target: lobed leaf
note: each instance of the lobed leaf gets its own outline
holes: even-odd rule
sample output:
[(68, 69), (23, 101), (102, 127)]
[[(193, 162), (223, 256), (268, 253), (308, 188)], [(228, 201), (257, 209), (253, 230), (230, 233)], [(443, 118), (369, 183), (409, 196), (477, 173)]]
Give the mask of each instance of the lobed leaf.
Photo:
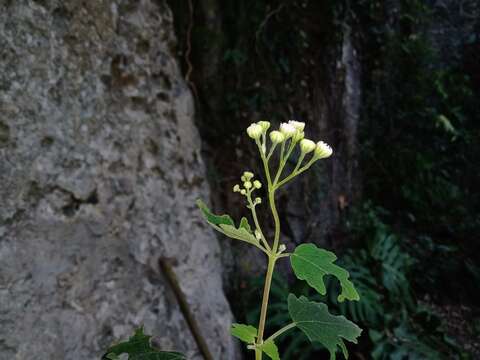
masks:
[(176, 352), (168, 352), (160, 351), (152, 347), (150, 343), (151, 336), (145, 335), (142, 327), (135, 331), (134, 335), (130, 337), (128, 341), (122, 342), (109, 348), (106, 354), (101, 358), (107, 360), (113, 360), (120, 359), (119, 356), (123, 354), (127, 354), (129, 360), (186, 360), (185, 356)]
[(244, 216), (241, 220), (238, 228), (236, 227), (234, 222), (229, 215), (217, 215), (213, 214), (203, 201), (197, 199), (197, 204), (204, 216), (208, 223), (216, 230), (226, 235), (231, 238), (240, 240), (249, 243), (258, 247), (260, 246), (258, 239), (253, 235), (252, 231), (247, 219)]
[(353, 284), (349, 279), (349, 275), (348, 271), (333, 263), (337, 258), (335, 254), (329, 251), (317, 247), (313, 244), (302, 244), (296, 248), (294, 252), (290, 257), (292, 267), (297, 278), (301, 280), (306, 280), (309, 285), (315, 289), (322, 295), (326, 295), (326, 288), (323, 277), (326, 275), (332, 275), (340, 281), (341, 288), (341, 292), (338, 297), (338, 301), (343, 302), (345, 299), (350, 300), (359, 300), (359, 296)]
[(254, 344), (257, 336), (258, 331), (257, 330), (254, 326), (235, 323), (233, 324), (232, 325), (231, 332), (232, 336), (233, 336), (249, 344)]
[(298, 298), (291, 293), (288, 298), (288, 308), (291, 318), (299, 329), (313, 342), (317, 341), (327, 348), (330, 353), (330, 360), (334, 360), (336, 356), (337, 345), (341, 349), (345, 358), (348, 358), (348, 353), (343, 339), (356, 343), (362, 331), (357, 325), (347, 319), (343, 316), (335, 316), (330, 314), (326, 305), (321, 303), (311, 302), (306, 298), (302, 296)]

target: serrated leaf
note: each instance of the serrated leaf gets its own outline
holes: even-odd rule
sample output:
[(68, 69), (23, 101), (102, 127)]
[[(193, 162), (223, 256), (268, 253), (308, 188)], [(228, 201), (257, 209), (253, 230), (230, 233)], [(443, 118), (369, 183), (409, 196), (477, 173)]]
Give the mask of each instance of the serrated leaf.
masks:
[(142, 328), (140, 328), (135, 331), (134, 335), (130, 337), (128, 341), (122, 342), (109, 348), (106, 353), (101, 359), (118, 359), (118, 356), (122, 354), (127, 354), (129, 360), (186, 360), (185, 356), (177, 352), (170, 352), (160, 351), (152, 347), (150, 343), (151, 336), (145, 335)]
[(242, 341), (247, 343), (252, 345), (255, 341), (258, 332), (256, 328), (250, 325), (247, 325), (235, 323), (233, 324), (232, 325), (231, 332), (232, 336), (236, 337)]
[(315, 289), (322, 295), (326, 295), (326, 287), (323, 279), (325, 275), (332, 275), (339, 280), (341, 287), (341, 292), (338, 297), (338, 301), (351, 300), (359, 300), (359, 296), (353, 284), (349, 279), (349, 275), (348, 271), (333, 263), (337, 258), (335, 254), (329, 251), (317, 247), (313, 244), (302, 244), (296, 248), (294, 252), (290, 257), (292, 267), (297, 278), (301, 280), (306, 280), (309, 285)]
[(337, 347), (340, 347), (345, 357), (348, 358), (348, 353), (344, 341), (344, 339), (357, 344), (357, 339), (360, 335), (362, 331), (357, 325), (347, 319), (343, 316), (335, 316), (330, 314), (326, 305), (321, 303), (311, 302), (303, 296), (297, 299), (295, 295), (290, 294), (288, 298), (288, 307), (291, 318), (299, 329), (303, 331), (310, 341), (315, 342), (319, 342), (330, 351), (330, 360), (334, 360)]
[(269, 340), (264, 343), (263, 343), (261, 347), (262, 351), (266, 354), (273, 360), (280, 360), (279, 352), (277, 347), (273, 340)]
[(229, 215), (217, 215), (213, 214), (203, 201), (197, 199), (197, 204), (204, 216), (208, 223), (216, 230), (232, 238), (247, 242), (251, 244), (256, 246), (260, 246), (258, 239), (253, 235), (252, 231), (247, 219), (244, 217), (241, 219), (239, 227), (237, 229), (234, 222)]

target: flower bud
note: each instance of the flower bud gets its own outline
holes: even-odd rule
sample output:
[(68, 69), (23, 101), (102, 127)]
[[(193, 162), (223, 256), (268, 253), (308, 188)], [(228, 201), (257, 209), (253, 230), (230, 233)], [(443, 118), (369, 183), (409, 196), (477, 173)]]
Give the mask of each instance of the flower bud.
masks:
[(302, 139), (300, 143), (300, 148), (302, 153), (306, 154), (311, 152), (315, 150), (316, 146), (316, 145), (312, 140), (306, 139)]
[(246, 191), (247, 190), (243, 189), (239, 192), (243, 195), (246, 195)]
[(255, 198), (254, 203), (255, 205), (260, 204), (261, 204), (262, 201), (260, 197), (256, 197), (258, 198)]
[(286, 246), (283, 244), (281, 244), (278, 249), (278, 252), (281, 253), (285, 251), (286, 250)]
[(304, 137), (304, 132), (297, 131), (297, 132), (292, 138), (293, 141), (296, 142), (297, 142), (303, 139)]
[(266, 121), (261, 121), (257, 122), (258, 125), (262, 127), (263, 132), (265, 132), (269, 129), (270, 125), (270, 122)]
[(233, 188), (233, 192), (240, 192), (240, 187), (237, 183)]
[(251, 138), (256, 140), (260, 138), (263, 132), (262, 126), (261, 126), (257, 124), (251, 124), (247, 129), (247, 133)]
[(327, 158), (332, 155), (333, 151), (332, 149), (329, 145), (322, 141), (320, 141), (316, 144), (315, 153), (315, 157), (317, 157), (319, 159)]
[(275, 131), (270, 132), (270, 138), (272, 142), (272, 143), (277, 144), (282, 142), (285, 140), (285, 136), (279, 131), (273, 130)]
[(288, 124), (292, 126), (300, 132), (303, 132), (305, 127), (305, 123), (304, 122), (300, 122), (292, 120), (289, 120)]
[(261, 233), (257, 230), (255, 230), (255, 236), (257, 239), (258, 240), (262, 239), (261, 238)]
[(293, 136), (297, 133), (297, 129), (292, 125), (287, 123), (282, 123), (280, 126), (280, 131), (285, 137), (287, 139)]
[(249, 171), (245, 171), (243, 174), (242, 179), (242, 181), (248, 181), (254, 177), (254, 174), (253, 173)]
[(262, 186), (261, 182), (257, 180), (256, 179), (253, 183), (253, 184), (256, 189), (260, 189)]

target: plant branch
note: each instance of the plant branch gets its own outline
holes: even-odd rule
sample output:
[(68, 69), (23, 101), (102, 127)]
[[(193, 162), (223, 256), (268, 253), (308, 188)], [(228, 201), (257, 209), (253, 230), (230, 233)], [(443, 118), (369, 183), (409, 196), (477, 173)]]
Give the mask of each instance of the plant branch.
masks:
[(295, 327), (296, 327), (296, 323), (292, 323), (290, 324), (285, 326), (273, 334), (268, 338), (264, 341), (266, 342), (268, 341), (272, 341), (276, 338), (281, 335), (285, 332)]

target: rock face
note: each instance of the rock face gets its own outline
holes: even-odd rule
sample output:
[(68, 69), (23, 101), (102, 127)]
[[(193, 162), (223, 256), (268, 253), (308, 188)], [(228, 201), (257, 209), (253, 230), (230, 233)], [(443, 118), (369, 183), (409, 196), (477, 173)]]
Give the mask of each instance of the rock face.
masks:
[(197, 197), (209, 198), (209, 192), (199, 151), (200, 143), (193, 121), (193, 102), (172, 53), (175, 44), (170, 9), (160, 0), (14, 0), (0, 0), (0, 255), (0, 360), (49, 359), (97, 359), (111, 342), (128, 337), (136, 326), (143, 324), (161, 348), (186, 352), (189, 359), (202, 359), (175, 297), (158, 264), (161, 257), (174, 258), (174, 272), (215, 359), (235, 359), (237, 352), (228, 332), (232, 317), (222, 289), (219, 247), (213, 233), (204, 226), (194, 203)]

